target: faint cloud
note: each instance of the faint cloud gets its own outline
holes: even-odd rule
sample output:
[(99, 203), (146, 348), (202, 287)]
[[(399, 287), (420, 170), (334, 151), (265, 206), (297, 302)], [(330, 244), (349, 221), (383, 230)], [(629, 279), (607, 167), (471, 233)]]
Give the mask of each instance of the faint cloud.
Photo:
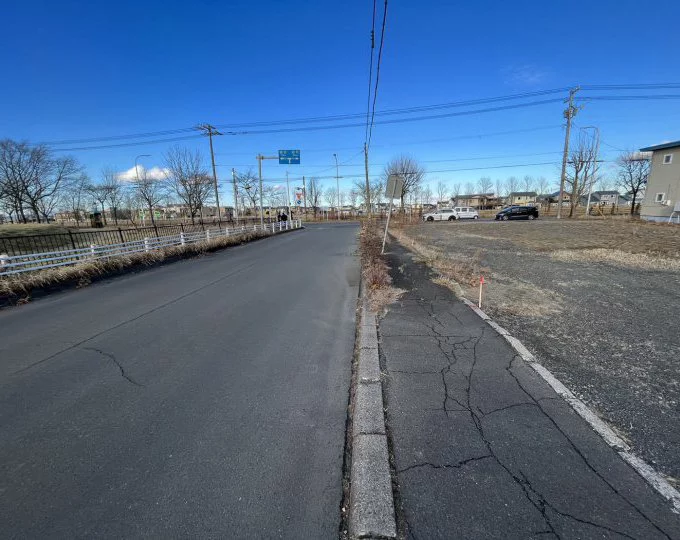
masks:
[[(142, 165), (139, 165), (138, 168), (140, 176), (146, 171), (147, 178), (153, 179), (160, 180), (165, 178), (167, 173), (167, 169), (158, 167), (156, 166), (149, 169), (145, 169)], [(118, 173), (118, 178), (122, 181), (134, 181), (138, 178), (134, 167), (133, 167), (125, 171)]]
[(501, 72), (504, 78), (504, 82), (507, 84), (527, 86), (537, 85), (538, 84), (543, 83), (547, 76), (547, 72), (532, 64), (513, 64), (502, 69)]

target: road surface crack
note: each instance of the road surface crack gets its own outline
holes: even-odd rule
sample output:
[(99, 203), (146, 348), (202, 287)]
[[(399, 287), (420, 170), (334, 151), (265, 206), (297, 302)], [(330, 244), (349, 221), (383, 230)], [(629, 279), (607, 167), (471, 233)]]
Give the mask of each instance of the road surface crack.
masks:
[(459, 469), (470, 463), (483, 460), (492, 458), (492, 456), (489, 454), (481, 456), (478, 456), (466, 459), (454, 464), (436, 464), (429, 462), (425, 462), (412, 465), (398, 471), (396, 472), (399, 474), (415, 469), (425, 467), (429, 467), (433, 469)]
[(121, 376), (126, 380), (135, 386), (144, 387), (144, 385), (136, 381), (126, 373), (125, 369), (121, 363), (117, 359), (114, 355), (93, 347), (85, 347), (84, 350), (93, 351), (110, 360), (117, 366), (120, 371)]

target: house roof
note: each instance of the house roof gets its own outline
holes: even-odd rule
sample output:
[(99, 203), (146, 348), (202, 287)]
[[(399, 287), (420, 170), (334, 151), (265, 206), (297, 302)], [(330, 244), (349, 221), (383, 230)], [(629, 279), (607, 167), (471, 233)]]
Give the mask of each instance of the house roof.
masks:
[(669, 148), (680, 147), (680, 140), (676, 141), (670, 142), (643, 148), (640, 149), (641, 152), (651, 152), (659, 150), (667, 149)]
[(453, 198), (455, 199), (465, 199), (479, 197), (492, 197), (496, 196), (492, 193), (478, 193), (476, 194), (467, 194), (459, 195), (456, 197)]
[(533, 192), (512, 192), (508, 195), (511, 196), (537, 196), (537, 193), (532, 191)]
[(592, 194), (595, 195), (619, 195), (620, 197), (620, 193), (618, 191), (612, 190), (605, 190), (603, 191), (593, 191)]

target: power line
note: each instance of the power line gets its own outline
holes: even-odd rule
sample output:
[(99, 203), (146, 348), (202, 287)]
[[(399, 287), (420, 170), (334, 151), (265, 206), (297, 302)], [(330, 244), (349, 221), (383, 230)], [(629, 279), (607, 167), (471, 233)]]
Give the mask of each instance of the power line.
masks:
[(368, 135), (367, 150), (370, 146), (372, 135), (372, 130), (374, 125), (375, 109), (377, 99), (377, 95), (379, 83), (379, 79), (383, 48), (385, 31), (388, 0), (385, 0), (380, 42), (376, 72), (376, 77), (373, 95), (373, 101), (372, 112)]
[(198, 134), (188, 136), (171, 138), (151, 140), (113, 144), (93, 146), (61, 148), (55, 148), (54, 151), (64, 152), (67, 151), (77, 151), (94, 150), (115, 148), (124, 147), (172, 142), (200, 138), (203, 136)]
[(373, 64), (375, 44), (375, 27), (376, 11), (377, 1), (375, 0), (373, 2), (371, 37), (371, 48), (369, 68), (368, 93), (367, 101), (366, 120), (366, 128), (365, 141), (368, 141), (369, 120), (371, 103), (371, 92), (373, 77)]

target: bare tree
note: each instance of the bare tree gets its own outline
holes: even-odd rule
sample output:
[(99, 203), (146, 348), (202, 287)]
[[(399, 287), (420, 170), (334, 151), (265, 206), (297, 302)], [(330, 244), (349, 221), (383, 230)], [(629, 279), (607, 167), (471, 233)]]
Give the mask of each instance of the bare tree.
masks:
[(335, 190), (333, 189), (327, 189), (324, 193), (324, 198), (328, 207), (334, 207), (337, 203), (337, 194)]
[[(353, 209), (356, 209), (357, 202), (360, 195), (360, 191), (356, 191), (358, 190), (354, 188), (351, 188), (348, 194), (348, 197), (349, 203)], [(365, 187), (364, 190), (365, 192)]]
[(316, 216), (324, 190), (322, 185), (317, 178), (310, 178), (307, 189), (307, 200), (311, 205), (315, 216)]
[(549, 184), (547, 180), (544, 176), (540, 176), (537, 180), (536, 186), (539, 194), (543, 194), (548, 190), (549, 186)]
[(523, 179), (523, 187), (526, 193), (527, 192), (532, 192), (534, 188), (535, 182), (534, 178), (533, 177), (529, 175), (525, 175)]
[(489, 193), (493, 186), (493, 183), (490, 177), (481, 177), (478, 182), (479, 191), (484, 194)]
[(89, 179), (86, 174), (82, 174), (71, 183), (65, 194), (65, 201), (69, 212), (75, 221), (77, 226), (79, 226), (82, 219), (86, 212), (86, 206), (87, 188), (89, 184)]
[(517, 192), (519, 183), (518, 178), (514, 176), (510, 176), (512, 177), (507, 178), (505, 185), (506, 185), (506, 190), (508, 195), (512, 193)]
[(195, 151), (176, 145), (165, 154), (165, 174), (168, 187), (182, 202), (186, 207), (192, 223), (195, 223), (195, 219), (211, 195), (214, 184), (212, 179), (209, 175), (199, 151)]
[(634, 215), (638, 195), (643, 192), (646, 186), (650, 171), (651, 165), (649, 154), (629, 151), (619, 156), (616, 162), (618, 169), (618, 183), (626, 192), (632, 196), (631, 215)]
[(459, 182), (454, 182), (452, 186), (452, 188), (451, 195), (452, 199), (457, 199), (460, 194), (461, 187), (461, 183)]
[(446, 183), (440, 180), (439, 180), (437, 184), (437, 194), (438, 202), (441, 202), (447, 199), (448, 187)]
[(413, 192), (422, 182), (425, 175), (425, 168), (413, 158), (405, 155), (400, 155), (387, 163), (383, 172), (383, 179), (386, 180), (391, 175), (399, 175), (403, 180), (403, 187), (400, 193), (396, 194), (400, 197), (400, 204), (403, 211), (404, 206), (404, 200), (406, 195)]
[(48, 220), (50, 215), (61, 201), (65, 188), (80, 175), (82, 168), (73, 157), (54, 157), (48, 147), (42, 145), (32, 146), (25, 142), (18, 142), (7, 139), (0, 142), (0, 189), (4, 198), (10, 200), (10, 206), (14, 208), (22, 221), (26, 222), (25, 207), (31, 210), (37, 222)]
[(465, 194), (469, 195), (474, 194), (475, 188), (475, 184), (469, 181), (465, 183)]
[(119, 175), (111, 168), (107, 167), (102, 170), (102, 183), (101, 185), (106, 194), (108, 203), (112, 213), (115, 225), (118, 225), (118, 209), (122, 201), (123, 191), (124, 187)]
[(575, 209), (584, 193), (588, 191), (589, 183), (593, 181), (592, 174), (595, 163), (595, 145), (591, 140), (583, 136), (580, 136), (577, 144), (570, 154), (567, 165), (567, 172), (564, 185), (570, 187), (570, 209), (569, 216), (570, 218), (574, 216)]
[(496, 179), (495, 184), (496, 197), (503, 197), (504, 193), (504, 185), (502, 180), (500, 179)]
[(85, 187), (85, 190), (90, 199), (94, 202), (95, 205), (101, 207), (103, 223), (105, 225), (107, 224), (105, 212), (105, 205), (108, 200), (108, 194), (107, 189), (105, 185), (101, 184), (88, 183)]
[(156, 207), (162, 202), (166, 195), (163, 183), (160, 179), (150, 176), (145, 168), (138, 168), (139, 179), (135, 180), (134, 187), (136, 194), (140, 201), (149, 211), (152, 224), (155, 227), (154, 207)]
[[(432, 204), (433, 193), (431, 188), (428, 184), (421, 192), (421, 202), (424, 204)], [(446, 186), (444, 186), (443, 192), (443, 196), (445, 197), (446, 191)]]
[(259, 200), (259, 177), (250, 169), (243, 173), (236, 173), (237, 190), (242, 200), (249, 202), (249, 206), (254, 209), (257, 207)]
[(596, 184), (598, 189), (602, 191), (607, 191), (611, 190), (612, 186), (612, 180), (609, 176), (605, 174), (606, 175), (601, 175), (597, 180)]

